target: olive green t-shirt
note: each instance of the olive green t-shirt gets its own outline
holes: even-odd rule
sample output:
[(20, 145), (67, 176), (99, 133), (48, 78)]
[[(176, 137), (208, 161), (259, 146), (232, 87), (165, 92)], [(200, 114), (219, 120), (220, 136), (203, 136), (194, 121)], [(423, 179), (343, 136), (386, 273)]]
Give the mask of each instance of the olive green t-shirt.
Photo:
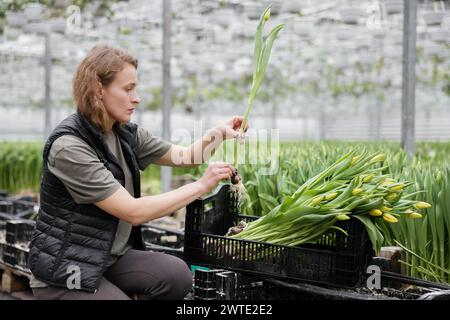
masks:
[[(106, 199), (119, 189), (120, 184), (99, 159), (93, 148), (79, 138), (72, 135), (65, 135), (55, 140), (50, 149), (47, 163), (49, 171), (57, 177), (64, 185), (76, 203), (81, 204), (92, 204)], [(153, 135), (145, 129), (138, 127), (137, 134), (137, 159), (140, 170), (144, 170), (148, 165), (157, 160), (170, 149), (171, 144)], [(107, 264), (107, 268), (115, 263), (119, 256), (125, 254), (127, 250), (131, 248), (129, 241), (132, 225), (120, 219), (111, 251), (111, 257)], [(104, 134), (105, 141), (112, 154), (116, 157), (125, 174), (125, 189), (134, 197), (132, 175), (123, 155), (122, 149), (117, 135), (112, 131)], [(43, 282), (33, 277), (30, 281), (30, 287), (34, 288), (48, 286)]]

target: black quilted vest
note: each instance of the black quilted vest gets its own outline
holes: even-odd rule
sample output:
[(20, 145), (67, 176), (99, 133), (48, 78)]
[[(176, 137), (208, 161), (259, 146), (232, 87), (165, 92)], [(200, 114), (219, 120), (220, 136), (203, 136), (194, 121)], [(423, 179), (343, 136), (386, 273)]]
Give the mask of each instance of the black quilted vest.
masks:
[[(40, 199), (40, 208), (30, 245), (29, 260), (29, 266), (31, 271), (36, 278), (52, 285), (67, 288), (68, 277), (73, 274), (74, 266), (80, 270), (80, 278), (81, 290), (95, 292), (98, 287), (111, 251), (112, 245), (114, 241), (119, 219), (109, 214), (92, 204), (76, 204), (61, 181), (48, 170), (47, 161), (50, 148), (53, 142), (58, 138), (64, 135), (73, 135), (80, 138), (90, 145), (96, 152), (100, 160), (119, 182), (125, 186), (125, 176), (115, 157), (109, 150), (99, 130), (90, 121), (76, 112), (61, 122), (50, 135), (44, 147)], [(133, 176), (134, 194), (136, 198), (140, 196), (140, 175), (136, 153), (136, 136), (137, 126), (132, 123), (120, 126), (116, 124), (113, 128), (118, 135), (125, 159)], [(140, 227), (132, 227), (131, 240), (135, 249), (143, 250), (143, 245)]]

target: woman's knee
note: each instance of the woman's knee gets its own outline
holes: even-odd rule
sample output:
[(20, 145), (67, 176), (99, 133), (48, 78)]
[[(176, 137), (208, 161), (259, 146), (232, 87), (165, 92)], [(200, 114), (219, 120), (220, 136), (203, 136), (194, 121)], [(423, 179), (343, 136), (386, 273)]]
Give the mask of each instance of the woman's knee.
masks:
[(169, 277), (164, 280), (168, 282), (167, 285), (172, 289), (171, 291), (172, 293), (170, 298), (175, 299), (181, 299), (186, 296), (187, 293), (192, 289), (193, 281), (193, 276), (187, 264), (181, 259), (174, 257), (170, 264), (171, 266), (171, 272)]
[(158, 252), (130, 250), (131, 251), (108, 272), (107, 277), (113, 283), (126, 292), (133, 293), (138, 293), (144, 299), (181, 299), (191, 290), (193, 282), (193, 276), (187, 264), (181, 259), (172, 255)]

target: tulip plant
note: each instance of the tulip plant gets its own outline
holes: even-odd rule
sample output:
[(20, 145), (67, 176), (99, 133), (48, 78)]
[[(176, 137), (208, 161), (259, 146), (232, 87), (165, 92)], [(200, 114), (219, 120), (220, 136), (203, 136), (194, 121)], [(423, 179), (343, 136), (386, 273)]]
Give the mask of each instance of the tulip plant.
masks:
[[(264, 77), (269, 60), (273, 44), (278, 34), (283, 28), (285, 24), (280, 24), (273, 28), (267, 37), (263, 40), (263, 29), (265, 24), (270, 18), (271, 11), (270, 6), (265, 9), (260, 18), (256, 31), (254, 45), (253, 68), (253, 73), (251, 89), (248, 99), (245, 114), (239, 130), (239, 139), (243, 138), (244, 130), (248, 121), (248, 117), (252, 107), (253, 103)], [(235, 167), (237, 167), (238, 157), (237, 144), (235, 144)]]
[(250, 111), (257, 93), (264, 77), (269, 60), (273, 44), (278, 34), (283, 28), (285, 24), (280, 24), (273, 28), (265, 40), (264, 41), (262, 36), (264, 24), (270, 19), (270, 6), (265, 9), (265, 10), (261, 16), (257, 27), (254, 46), (253, 69), (253, 74), (251, 90), (248, 100), (245, 114), (244, 115), (244, 120), (241, 125), (240, 130), (240, 135), (242, 135), (247, 122)]
[(337, 229), (346, 232), (336, 226), (336, 222), (353, 218), (360, 220), (366, 227), (375, 251), (379, 252), (384, 240), (387, 224), (395, 223), (404, 218), (415, 219), (423, 217), (418, 211), (432, 206), (422, 201), (410, 200), (417, 192), (405, 194), (404, 189), (413, 184), (412, 182), (396, 181), (388, 174), (383, 173), (387, 168), (384, 154), (371, 154), (367, 152), (357, 155), (351, 151), (323, 171), (309, 179), (290, 196), (286, 197), (266, 215), (247, 224), (244, 230), (232, 237), (243, 239), (286, 245), (299, 245), (305, 243), (313, 243), (324, 234)]

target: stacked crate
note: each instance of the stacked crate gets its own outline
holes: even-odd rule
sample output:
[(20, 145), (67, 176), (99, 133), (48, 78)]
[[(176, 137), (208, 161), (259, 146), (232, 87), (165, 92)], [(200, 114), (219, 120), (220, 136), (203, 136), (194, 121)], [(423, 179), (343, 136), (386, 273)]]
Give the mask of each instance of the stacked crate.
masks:
[(6, 221), (2, 220), (0, 220), (0, 262), (3, 262), (3, 258), (6, 242)]
[(2, 261), (7, 265), (25, 272), (29, 272), (28, 263), (29, 246), (34, 226), (34, 222), (29, 220), (19, 219), (7, 220), (6, 223), (2, 223), (4, 226), (5, 241), (3, 244), (3, 250)]
[(207, 270), (197, 269), (194, 276), (194, 299), (199, 300), (250, 300), (261, 299), (265, 294), (265, 287), (263, 282), (259, 279), (242, 274), (227, 270), (219, 269), (211, 269)]
[(35, 222), (32, 220), (37, 213), (38, 206), (34, 201), (33, 197), (29, 196), (8, 197), (7, 193), (0, 191), (0, 288), (1, 291), (8, 292), (22, 291), (29, 288), (29, 280), (31, 273), (28, 267), (29, 246), (34, 228)]
[(216, 281), (215, 274), (225, 271), (220, 269), (213, 269), (209, 270), (197, 269), (194, 274), (194, 298), (198, 300), (216, 300)]

